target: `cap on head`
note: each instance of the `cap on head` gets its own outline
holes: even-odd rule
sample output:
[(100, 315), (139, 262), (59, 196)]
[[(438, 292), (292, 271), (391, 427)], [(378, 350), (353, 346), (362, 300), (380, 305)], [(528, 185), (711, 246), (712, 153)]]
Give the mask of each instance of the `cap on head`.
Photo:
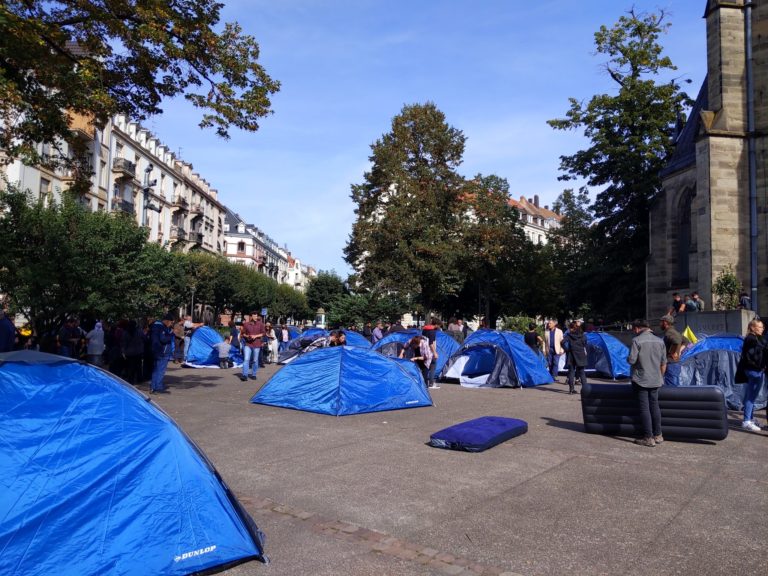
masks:
[(665, 315), (660, 318), (661, 323), (662, 322), (666, 322), (673, 325), (675, 322), (675, 318), (670, 315)]

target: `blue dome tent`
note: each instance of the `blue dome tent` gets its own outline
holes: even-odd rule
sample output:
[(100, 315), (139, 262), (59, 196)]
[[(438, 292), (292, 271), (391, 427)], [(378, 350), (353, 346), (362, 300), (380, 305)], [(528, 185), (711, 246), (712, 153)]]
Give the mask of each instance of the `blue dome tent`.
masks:
[(612, 335), (602, 332), (586, 332), (588, 360), (587, 371), (592, 371), (606, 377), (616, 379), (625, 379), (630, 377), (630, 367), (627, 361), (629, 353), (629, 348)]
[[(219, 368), (219, 359), (218, 350), (212, 346), (225, 340), (216, 330), (207, 326), (202, 326), (194, 331), (191, 336), (189, 348), (185, 365), (190, 367), (199, 368)], [(229, 357), (234, 366), (241, 366), (243, 362), (243, 357), (239, 350), (233, 347), (230, 351)]]
[[(407, 330), (389, 334), (376, 343), (371, 348), (386, 356), (397, 357), (404, 346), (413, 336), (422, 334), (420, 330)], [(436, 362), (435, 373), (440, 374), (443, 368), (450, 358), (460, 347), (456, 340), (448, 334), (442, 331), (437, 331), (436, 342), (438, 354), (438, 358)]]
[(325, 347), (327, 343), (327, 334), (315, 332), (308, 335), (303, 334), (291, 340), (283, 351), (279, 353), (278, 360), (278, 364), (284, 365), (291, 362), (306, 352), (308, 352)]
[[(744, 382), (735, 382), (738, 363), (740, 359), (743, 339), (740, 335), (732, 334), (717, 334), (702, 338), (695, 344), (687, 347), (684, 351), (680, 361), (680, 386), (716, 386), (722, 389), (729, 408), (735, 410), (743, 410), (743, 392)], [(768, 391), (764, 382), (755, 404), (755, 410), (761, 409), (766, 406)]]
[(413, 337), (422, 334), (419, 330), (410, 329), (402, 331), (394, 332), (388, 334), (371, 346), (371, 349), (376, 351), (386, 356), (395, 358), (399, 356), (400, 352)]
[(412, 362), (388, 358), (369, 349), (342, 346), (319, 349), (314, 353), (301, 356), (274, 375), (252, 398), (250, 402), (338, 416), (416, 407), (431, 406), (432, 402), (418, 368)]
[(340, 330), (345, 334), (346, 340), (346, 345), (350, 346), (366, 348), (370, 348), (371, 344), (369, 340), (364, 337), (363, 335), (358, 332), (352, 330), (348, 330)]
[(529, 387), (549, 383), (553, 380), (547, 369), (544, 357), (535, 353), (524, 343), (522, 335), (514, 332), (484, 330), (479, 334), (475, 332), (469, 340), (452, 355), (441, 372), (441, 379), (456, 379), (464, 387)]
[(306, 337), (315, 336), (313, 337), (320, 336), (328, 336), (330, 332), (321, 328), (311, 327), (305, 329), (301, 334), (301, 336)]
[(26, 351), (0, 354), (0, 488), (0, 574), (83, 576), (111, 574), (138, 575), (148, 574), (179, 575), (216, 572), (249, 560), (265, 559), (262, 534), (202, 452), (159, 407), (131, 386), (106, 371), (59, 356)]

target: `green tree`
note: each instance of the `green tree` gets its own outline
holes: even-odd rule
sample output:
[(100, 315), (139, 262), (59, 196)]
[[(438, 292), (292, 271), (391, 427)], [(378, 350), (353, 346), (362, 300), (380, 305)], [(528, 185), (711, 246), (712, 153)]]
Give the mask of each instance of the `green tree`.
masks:
[(576, 192), (572, 189), (564, 190), (553, 205), (553, 210), (562, 216), (559, 226), (551, 231), (547, 248), (553, 268), (554, 276), (553, 283), (557, 288), (561, 296), (559, 309), (554, 313), (561, 319), (573, 317), (580, 306), (590, 299), (593, 278), (592, 269), (592, 256), (597, 250), (596, 242), (597, 238), (593, 231), (594, 216), (590, 206), (591, 202), (586, 188), (583, 187)]
[[(270, 112), (270, 95), (279, 90), (279, 83), (272, 80), (258, 62), (259, 46), (252, 37), (244, 34), (238, 24), (219, 25), (221, 4), (215, 0), (58, 0), (43, 2), (8, 0), (0, 5), (0, 114), (4, 120), (0, 125), (0, 146), (11, 158), (19, 157), (31, 165), (43, 160), (36, 152), (39, 142), (57, 146), (62, 142), (76, 142), (70, 131), (70, 115), (74, 113), (102, 125), (114, 114), (121, 113), (138, 120), (160, 113), (162, 99), (181, 95), (202, 111), (201, 127), (213, 127), (220, 136), (227, 138), (231, 127), (252, 131), (258, 129), (258, 120)], [(46, 163), (55, 164), (55, 154)]]
[(458, 266), (461, 255), (460, 221), (464, 211), (463, 178), (455, 171), (462, 161), (465, 138), (461, 131), (448, 125), (442, 112), (432, 103), (405, 106), (392, 122), (391, 129), (371, 146), (371, 170), (365, 173), (363, 183), (353, 185), (351, 196), (356, 205), (356, 218), (345, 251), (345, 260), (356, 270), (357, 288), (374, 292), (398, 294), (404, 299), (412, 298), (427, 311), (461, 289), (464, 277)]
[(720, 310), (730, 310), (738, 308), (740, 294), (743, 289), (742, 285), (735, 273), (732, 265), (728, 265), (718, 274), (712, 289), (716, 299), (715, 304), (715, 309)]
[(675, 80), (658, 81), (660, 74), (677, 69), (668, 57), (663, 55), (658, 39), (669, 27), (665, 13), (637, 13), (632, 9), (611, 28), (603, 26), (594, 34), (597, 53), (608, 57), (605, 68), (617, 88), (617, 93), (594, 95), (586, 105), (574, 98), (570, 98), (570, 107), (564, 118), (548, 121), (553, 128), (561, 130), (582, 130), (591, 146), (561, 159), (562, 180), (582, 178), (592, 187), (600, 189), (592, 208), (597, 219), (594, 231), (598, 238), (591, 273), (595, 279), (591, 299), (595, 311), (618, 319), (642, 315), (645, 303), (644, 263), (648, 250), (648, 215), (650, 202), (660, 190), (660, 173), (672, 150), (671, 129), (683, 108), (691, 102)]
[(231, 306), (234, 311), (248, 314), (253, 311), (259, 311), (264, 307), (270, 307), (276, 298), (277, 282), (273, 279), (241, 264), (232, 264), (229, 269), (230, 279), (233, 290)]
[(306, 297), (308, 305), (313, 315), (318, 308), (323, 308), (326, 312), (330, 310), (332, 303), (337, 296), (341, 296), (347, 293), (344, 283), (340, 276), (334, 271), (321, 271), (309, 281), (306, 291)]
[(310, 309), (308, 305), (306, 296), (291, 286), (284, 284), (279, 284), (276, 288), (274, 299), (269, 308), (270, 315), (275, 318), (284, 319), (291, 318), (297, 322), (313, 317), (314, 313)]
[(146, 231), (135, 224), (131, 219), (87, 210), (68, 195), (64, 195), (62, 204), (30, 203), (28, 195), (10, 186), (0, 194), (0, 243), (3, 247), (3, 259), (0, 265), (0, 292), (5, 293), (14, 309), (26, 316), (40, 334), (60, 325), (66, 316), (84, 314), (111, 319), (150, 313), (156, 314), (181, 301), (179, 285), (171, 275), (177, 271), (177, 278), (183, 278), (174, 256), (146, 243)]
[(495, 175), (485, 176), (479, 174), (466, 185), (464, 195), (466, 215), (461, 227), (463, 260), (460, 265), (467, 273), (463, 293), (476, 303), (476, 307), (468, 306), (470, 310), (485, 318), (491, 326), (500, 312), (508, 308), (512, 302), (521, 299), (521, 292), (533, 277), (529, 274), (520, 274), (519, 270), (531, 270), (524, 265), (529, 261), (533, 247), (526, 239), (521, 227), (519, 213), (509, 204), (509, 185), (505, 179)]

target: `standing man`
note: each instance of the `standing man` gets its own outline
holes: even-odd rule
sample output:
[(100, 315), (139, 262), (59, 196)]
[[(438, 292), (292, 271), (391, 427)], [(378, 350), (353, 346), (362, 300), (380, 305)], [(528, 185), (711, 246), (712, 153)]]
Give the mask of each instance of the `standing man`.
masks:
[(664, 385), (671, 386), (680, 386), (679, 380), (681, 369), (679, 362), (685, 343), (684, 338), (676, 329), (674, 325), (674, 318), (670, 315), (664, 315), (660, 320), (660, 326), (663, 333), (663, 340), (666, 352), (667, 366), (664, 375)]
[(433, 389), (437, 389), (441, 388), (435, 383), (435, 373), (437, 361), (439, 356), (436, 343), (437, 333), (441, 329), (442, 323), (439, 319), (432, 317), (429, 324), (424, 326), (422, 331), (422, 335), (427, 338), (432, 357), (431, 361), (427, 368), (427, 387)]
[(241, 379), (242, 382), (248, 379), (249, 364), (252, 364), (252, 374), (250, 378), (256, 381), (261, 349), (263, 344), (262, 340), (265, 334), (265, 329), (258, 312), (253, 312), (248, 320), (244, 322), (241, 328), (241, 340), (243, 343), (243, 350), (244, 358)]
[(186, 363), (192, 334), (194, 330), (202, 326), (202, 323), (193, 323), (191, 315), (186, 315), (184, 321), (183, 325), (184, 333), (184, 342), (183, 359), (184, 363)]
[(17, 336), (15, 326), (2, 308), (0, 308), (0, 352), (9, 352), (13, 350), (17, 340)]
[(172, 313), (167, 313), (162, 320), (155, 320), (150, 327), (150, 338), (152, 354), (154, 362), (154, 366), (152, 372), (150, 386), (150, 394), (169, 393), (163, 383), (163, 378), (169, 362), (172, 356), (174, 339), (173, 329), (174, 317)]
[(661, 426), (661, 415), (658, 402), (658, 390), (663, 384), (663, 379), (667, 364), (664, 342), (659, 338), (653, 335), (647, 321), (639, 319), (633, 322), (633, 330), (635, 334), (628, 359), (631, 369), (632, 387), (643, 431), (643, 437), (636, 440), (637, 444), (648, 447), (653, 447), (663, 442)]
[(563, 333), (554, 320), (549, 320), (545, 332), (545, 346), (547, 357), (549, 370), (553, 380), (556, 381), (559, 370), (559, 366), (560, 360), (564, 352), (562, 345), (563, 339)]
[(375, 344), (384, 337), (383, 329), (383, 325), (382, 321), (377, 321), (376, 326), (372, 332), (371, 340), (372, 344)]

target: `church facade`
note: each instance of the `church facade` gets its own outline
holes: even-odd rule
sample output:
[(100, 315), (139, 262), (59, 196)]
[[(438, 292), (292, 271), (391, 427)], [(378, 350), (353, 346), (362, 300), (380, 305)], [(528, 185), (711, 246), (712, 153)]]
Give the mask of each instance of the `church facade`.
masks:
[(684, 294), (698, 292), (712, 310), (714, 306), (713, 285), (719, 274), (730, 265), (752, 299), (758, 313), (768, 311), (768, 0), (707, 0), (704, 13), (707, 23), (707, 75), (687, 122), (677, 137), (675, 152), (663, 173), (663, 189), (652, 206), (650, 216), (650, 251), (646, 273), (647, 314), (652, 320), (667, 312), (674, 292)]

